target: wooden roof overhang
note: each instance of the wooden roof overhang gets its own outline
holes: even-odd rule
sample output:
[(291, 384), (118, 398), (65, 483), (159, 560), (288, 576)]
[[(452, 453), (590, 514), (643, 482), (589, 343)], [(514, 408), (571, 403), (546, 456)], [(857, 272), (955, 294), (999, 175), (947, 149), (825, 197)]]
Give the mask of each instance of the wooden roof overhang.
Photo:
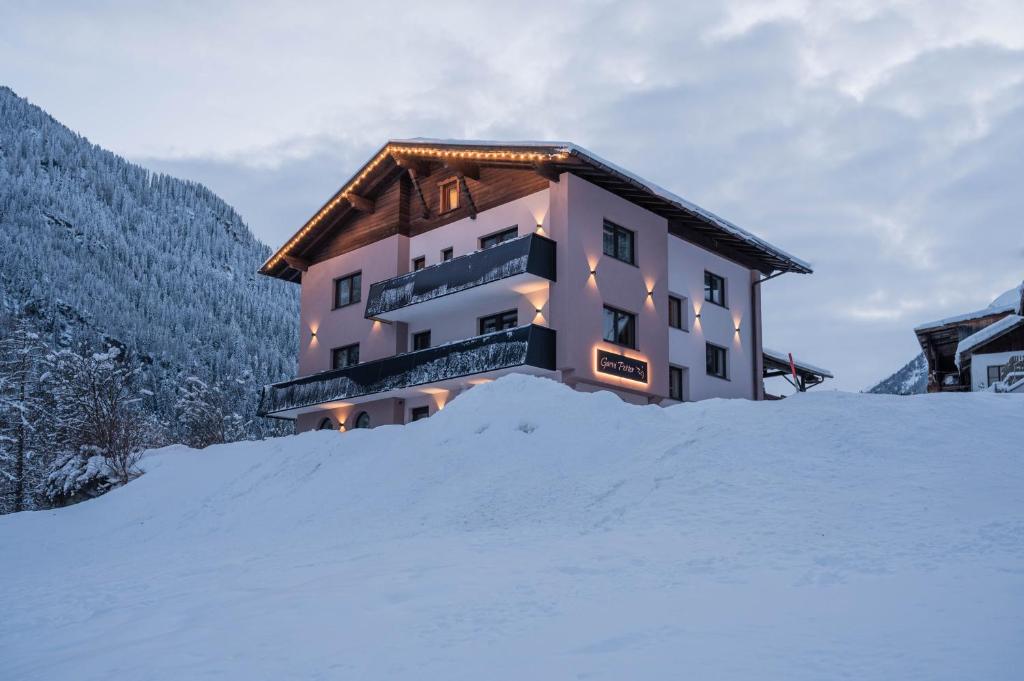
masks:
[(304, 256), (335, 226), (355, 210), (366, 210), (375, 192), (406, 172), (435, 163), (440, 163), (470, 175), (481, 166), (529, 169), (554, 182), (564, 172), (572, 173), (667, 219), (671, 233), (767, 275), (777, 272), (812, 273), (810, 266), (714, 215), (666, 192), (574, 145), (566, 143), (518, 143), (418, 140), (392, 140), (386, 144), (340, 189), (260, 269), (258, 273), (296, 282), (310, 262)]

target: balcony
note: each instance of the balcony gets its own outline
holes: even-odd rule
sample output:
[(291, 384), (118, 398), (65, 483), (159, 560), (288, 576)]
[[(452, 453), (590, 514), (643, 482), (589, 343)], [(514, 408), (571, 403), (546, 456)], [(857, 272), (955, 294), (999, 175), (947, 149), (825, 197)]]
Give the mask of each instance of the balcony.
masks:
[(407, 397), (423, 390), (410, 390), (427, 384), (444, 389), (461, 388), (468, 382), (459, 379), (481, 375), (492, 377), (513, 369), (530, 373), (544, 374), (555, 369), (555, 331), (546, 327), (527, 325), (438, 346), (317, 374), (263, 387), (258, 413), (262, 416), (292, 418), (300, 413), (312, 411), (314, 406), (335, 403), (353, 403), (388, 397)]
[[(372, 284), (369, 291), (365, 311), (365, 317), (390, 321), (409, 322), (426, 316), (446, 314), (457, 305), (507, 298), (509, 293), (527, 294), (547, 286), (548, 282), (556, 280), (555, 242), (539, 235), (529, 234), (486, 249), (452, 259), (426, 268)], [(453, 300), (451, 295), (465, 292)]]

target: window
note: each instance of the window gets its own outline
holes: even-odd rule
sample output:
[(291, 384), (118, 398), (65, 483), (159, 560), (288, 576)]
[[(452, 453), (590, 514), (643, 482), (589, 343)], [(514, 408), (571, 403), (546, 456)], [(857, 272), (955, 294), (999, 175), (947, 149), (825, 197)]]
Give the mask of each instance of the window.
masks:
[(481, 335), (501, 330), (515, 328), (518, 324), (518, 317), (516, 309), (481, 318), (479, 320), (479, 332)]
[(705, 271), (704, 276), (704, 294), (705, 300), (724, 307), (727, 306), (726, 300), (725, 279), (712, 273)]
[(446, 213), (459, 207), (459, 182), (455, 177), (440, 184), (439, 188), (440, 198), (440, 213)]
[(708, 343), (706, 345), (706, 374), (727, 380), (727, 349)]
[(412, 267), (413, 271), (421, 270), (425, 268), (425, 257), (423, 256), (412, 259)]
[(997, 382), (1001, 380), (1000, 377), (1002, 366), (998, 365), (988, 366), (987, 371), (988, 385), (990, 386)]
[(518, 227), (516, 226), (495, 234), (480, 238), (480, 249), (486, 249), (492, 247), (509, 240), (517, 238), (518, 234)]
[(320, 422), (317, 429), (320, 430), (334, 430), (334, 425), (330, 418), (324, 417)]
[(453, 247), (449, 247), (441, 250), (441, 261), (447, 261), (453, 259)]
[(636, 315), (606, 306), (604, 306), (603, 339), (621, 346), (636, 348)]
[(361, 272), (357, 272), (334, 280), (334, 309), (344, 307), (361, 301)]
[(369, 414), (365, 411), (359, 413), (355, 420), (354, 428), (370, 428), (370, 418)]
[(684, 401), (684, 370), (676, 366), (669, 366), (669, 396), (671, 400)]
[(684, 305), (685, 298), (680, 298), (675, 296), (669, 295), (668, 299), (669, 327), (677, 329), (686, 330), (684, 318), (684, 314), (686, 314), (686, 308)]
[(604, 220), (603, 249), (604, 254), (630, 264), (635, 264), (634, 249), (634, 232), (620, 226), (610, 221)]
[(412, 334), (412, 349), (415, 351), (429, 348), (431, 344), (431, 334), (430, 330), (416, 333)]
[(411, 421), (415, 422), (416, 421), (427, 418), (429, 415), (429, 406), (421, 406), (412, 408), (411, 413)]
[(355, 365), (359, 363), (359, 344), (345, 346), (332, 349), (332, 369), (337, 369)]

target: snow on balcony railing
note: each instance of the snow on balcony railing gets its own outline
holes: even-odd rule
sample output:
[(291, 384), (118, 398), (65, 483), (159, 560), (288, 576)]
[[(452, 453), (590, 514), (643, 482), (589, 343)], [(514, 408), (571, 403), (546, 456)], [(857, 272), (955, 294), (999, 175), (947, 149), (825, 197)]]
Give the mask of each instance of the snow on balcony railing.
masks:
[(546, 327), (527, 325), (513, 329), (495, 332), (430, 348), (326, 372), (264, 387), (260, 401), (259, 414), (268, 415), (329, 402), (334, 402), (501, 369), (527, 365), (543, 369), (554, 369), (554, 331)]
[(419, 270), (372, 284), (367, 299), (365, 314), (367, 318), (376, 317), (407, 306), (417, 304), (517, 275), (529, 273), (555, 281), (555, 242), (535, 234), (529, 234), (486, 249), (465, 255)]

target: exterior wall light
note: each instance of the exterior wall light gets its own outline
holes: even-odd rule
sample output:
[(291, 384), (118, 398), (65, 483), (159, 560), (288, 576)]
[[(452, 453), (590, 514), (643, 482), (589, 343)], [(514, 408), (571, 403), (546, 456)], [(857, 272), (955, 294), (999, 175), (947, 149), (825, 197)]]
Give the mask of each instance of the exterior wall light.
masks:
[(314, 339), (318, 336), (317, 335), (316, 331), (311, 331), (311, 338), (315, 338)]
[(596, 268), (592, 268), (590, 271), (590, 275), (592, 276), (596, 276)]
[(702, 319), (701, 318), (701, 313), (697, 312), (695, 315), (695, 319), (698, 320)]
[(535, 310), (538, 315), (542, 314), (542, 308), (536, 308)]

